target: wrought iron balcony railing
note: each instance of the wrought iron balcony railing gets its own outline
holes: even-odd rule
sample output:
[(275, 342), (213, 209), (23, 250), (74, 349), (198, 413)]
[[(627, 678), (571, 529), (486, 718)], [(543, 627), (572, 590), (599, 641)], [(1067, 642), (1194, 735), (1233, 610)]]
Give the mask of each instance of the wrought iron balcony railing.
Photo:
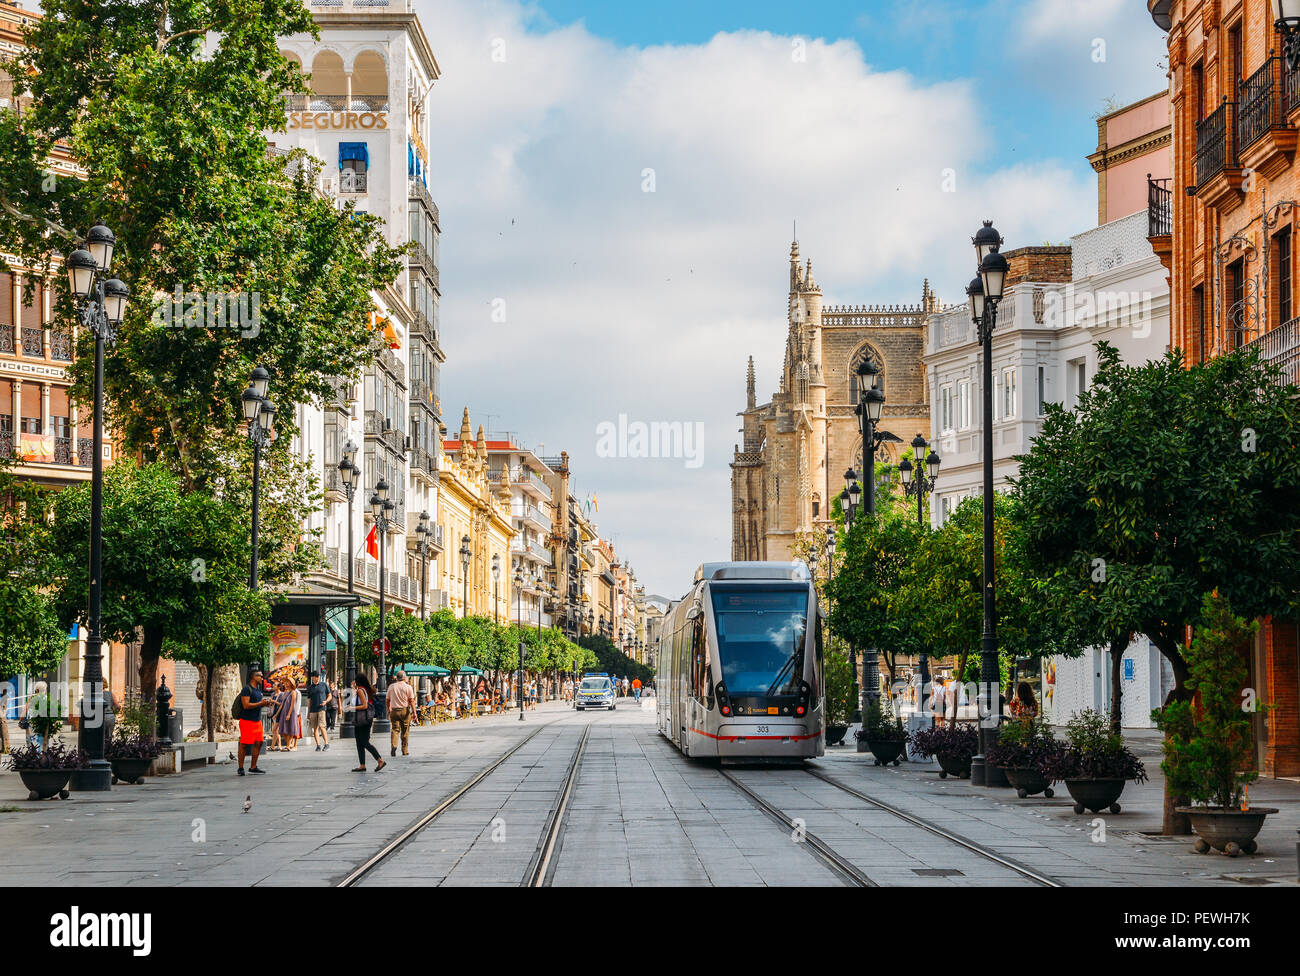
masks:
[(1238, 131), (1237, 136), (1238, 150), (1247, 148), (1264, 136), (1270, 129), (1281, 128), (1286, 125), (1285, 109), (1283, 104), (1282, 59), (1270, 55), (1256, 72), (1240, 83), (1238, 103), (1240, 107), (1237, 121)]
[(1225, 98), (1219, 107), (1204, 119), (1197, 123), (1197, 148), (1195, 162), (1197, 186), (1201, 186), (1230, 167), (1238, 166), (1234, 118), (1237, 104)]
[(1257, 348), (1264, 359), (1283, 368), (1285, 381), (1291, 383), (1300, 383), (1300, 317), (1291, 319), (1280, 326), (1244, 344), (1245, 348)]
[(1172, 232), (1172, 196), (1169, 178), (1153, 179), (1148, 173), (1148, 237), (1170, 236)]

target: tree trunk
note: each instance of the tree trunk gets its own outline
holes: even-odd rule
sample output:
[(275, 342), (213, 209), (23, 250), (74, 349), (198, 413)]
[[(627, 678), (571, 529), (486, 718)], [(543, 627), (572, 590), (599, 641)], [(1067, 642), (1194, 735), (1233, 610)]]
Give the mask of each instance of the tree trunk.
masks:
[[(230, 735), (237, 731), (237, 723), (230, 714), (229, 707), (242, 688), (238, 665), (227, 665), (212, 669), (199, 664), (199, 677), (196, 686), (196, 695), (200, 698), (202, 723), (199, 735), (213, 742), (217, 734)], [(216, 722), (209, 722), (209, 701), (212, 713)]]
[(1122, 691), (1122, 656), (1131, 639), (1131, 635), (1125, 634), (1113, 637), (1110, 643), (1111, 665), (1110, 725), (1112, 733), (1117, 734), (1121, 733)]
[[(1164, 633), (1153, 633), (1148, 630), (1147, 635), (1170, 663), (1174, 672), (1175, 684), (1163, 704), (1190, 701), (1194, 695), (1186, 686), (1188, 671), (1186, 662), (1179, 651), (1179, 644), (1171, 635)], [(1177, 812), (1176, 807), (1189, 805), (1189, 797), (1171, 794), (1167, 778), (1165, 782), (1162, 835), (1190, 835), (1192, 831), (1189, 816)]]
[(142, 641), (139, 660), (140, 695), (142, 703), (154, 703), (158, 682), (157, 671), (164, 634), (163, 628), (153, 625), (142, 627)]

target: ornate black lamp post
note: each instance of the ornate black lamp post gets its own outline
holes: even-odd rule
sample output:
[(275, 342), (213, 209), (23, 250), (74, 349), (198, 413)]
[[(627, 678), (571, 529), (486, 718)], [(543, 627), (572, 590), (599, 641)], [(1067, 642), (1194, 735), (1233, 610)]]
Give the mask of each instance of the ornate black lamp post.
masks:
[(416, 530), (417, 542), (417, 548), (421, 558), (421, 582), (420, 613), (421, 619), (426, 619), (427, 562), (429, 540), (433, 533), (430, 523), (430, 514), (426, 511), (422, 511), (419, 517)]
[(517, 630), (520, 636), (519, 645), (519, 669), (517, 683), (517, 690), (519, 710), (519, 720), (524, 721), (524, 668), (525, 646), (522, 636), (522, 600), (523, 578), (522, 567), (517, 567), (514, 577), (514, 583), (516, 592), (517, 614)]
[(1289, 68), (1293, 71), (1300, 70), (1300, 0), (1273, 0), (1272, 7), (1275, 20), (1274, 26), (1282, 35)]
[(468, 574), (472, 551), (470, 545), (470, 535), (463, 535), (462, 544), (459, 551), (461, 557), (463, 581), (463, 617), (469, 617), (468, 588)]
[[(343, 447), (343, 459), (337, 464), (348, 505), (347, 532), (347, 582), (349, 597), (354, 594), (353, 504), (356, 490), (360, 481), (360, 470), (355, 461), (358, 447), (350, 438)], [(351, 687), (356, 675), (356, 668), (354, 648), (354, 607), (349, 603), (347, 615), (347, 646), (344, 677), (344, 693), (350, 694)], [(353, 712), (349, 710), (344, 711), (340, 731), (340, 737), (346, 739), (354, 738)]]
[(491, 570), (493, 578), (494, 591), (493, 617), (494, 623), (498, 623), (499, 583), (501, 570), (499, 554), (494, 554), (492, 560), (492, 565)]
[[(827, 556), (827, 584), (828, 594), (833, 585), (833, 576), (834, 562), (837, 546), (834, 526), (827, 526), (825, 549)], [(831, 636), (830, 628), (828, 622), (826, 634), (828, 649)], [(830, 601), (828, 595), (828, 614), (830, 609)]]
[[(922, 525), (926, 525), (924, 502), (925, 494), (933, 492), (941, 461), (939, 454), (932, 451), (927, 454), (929, 445), (923, 435), (919, 433), (911, 443), (917, 461), (915, 467), (907, 457), (899, 463), (899, 470), (904, 489), (905, 497), (915, 496), (917, 500), (917, 522)], [(925, 714), (924, 704), (930, 682), (928, 651), (923, 648), (919, 655), (919, 670), (920, 684), (917, 701), (918, 713)]]
[(392, 524), (396, 505), (388, 498), (390, 487), (382, 477), (370, 498), (369, 502), (379, 541), (379, 598), (380, 616), (378, 662), (378, 675), (376, 689), (375, 716), (372, 729), (376, 733), (386, 733), (391, 728), (386, 709), (387, 671), (386, 652), (387, 648), (386, 629), (386, 573), (385, 552), (387, 531)]
[(998, 252), (1003, 240), (989, 221), (985, 221), (972, 240), (977, 252), (979, 274), (969, 285), (967, 291), (972, 319), (982, 346), (983, 368), (983, 626), (981, 653), (981, 684), (979, 696), (980, 730), (980, 753), (972, 759), (971, 785), (1007, 786), (1005, 776), (999, 768), (987, 766), (984, 759), (987, 748), (996, 742), (1001, 718), (999, 697), (1000, 677), (996, 637), (993, 525), (993, 434), (992, 411), (992, 336), (996, 326), (998, 304), (1002, 300), (1008, 261)]
[(262, 451), (270, 441), (276, 409), (268, 399), (269, 372), (261, 367), (256, 367), (250, 376), (249, 386), (242, 395), (242, 404), (244, 416), (248, 424), (248, 434), (253, 446), (252, 524), (251, 533), (250, 590), (258, 590), (259, 541), (260, 521), (260, 460)]
[(75, 249), (67, 258), (70, 291), (80, 310), (82, 322), (95, 336), (94, 361), (91, 527), (89, 555), (88, 626), (77, 746), (90, 756), (90, 767), (72, 773), (70, 787), (78, 791), (110, 791), (113, 771), (105, 756), (105, 702), (103, 693), (101, 604), (102, 598), (103, 410), (104, 360), (106, 346), (112, 344), (126, 309), (129, 291), (121, 280), (108, 277), (116, 238), (107, 227), (99, 223), (88, 231), (84, 248)]
[[(857, 473), (852, 467), (845, 471), (846, 488), (840, 496), (845, 517), (846, 531), (851, 531), (859, 510), (862, 490), (857, 478)], [(861, 699), (858, 675), (856, 647), (849, 645), (849, 660), (852, 678), (852, 700), (854, 704), (854, 711), (850, 721), (861, 722)]]

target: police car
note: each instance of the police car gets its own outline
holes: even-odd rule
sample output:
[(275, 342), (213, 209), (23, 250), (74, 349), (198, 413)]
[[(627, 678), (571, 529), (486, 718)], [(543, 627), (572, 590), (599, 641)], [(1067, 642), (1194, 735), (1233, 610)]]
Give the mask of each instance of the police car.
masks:
[(607, 674), (589, 674), (584, 676), (579, 688), (575, 703), (576, 710), (582, 710), (586, 708), (607, 708), (613, 711), (616, 707), (615, 700), (615, 691), (612, 680)]

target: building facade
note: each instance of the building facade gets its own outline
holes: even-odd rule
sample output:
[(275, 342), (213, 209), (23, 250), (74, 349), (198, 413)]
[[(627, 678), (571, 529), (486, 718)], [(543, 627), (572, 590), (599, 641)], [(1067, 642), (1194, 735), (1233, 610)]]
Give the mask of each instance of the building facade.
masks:
[[(447, 547), (446, 558), (440, 560), (439, 586), (456, 615), (489, 617), (503, 624), (515, 620), (511, 546), (516, 535), (511, 516), (512, 491), (505, 469), (499, 469), (493, 479), (487, 442), (481, 425), (476, 438), (472, 438), (468, 408), (464, 410), (459, 439), (444, 442), (445, 454), (441, 457), (437, 517)], [(500, 572), (493, 574), (494, 561)]]
[(887, 397), (880, 429), (892, 431), (899, 439), (883, 445), (877, 459), (896, 461), (904, 433), (927, 428), (930, 410), (922, 364), (924, 316), (939, 307), (926, 281), (919, 306), (823, 306), (822, 292), (814, 278), (811, 260), (801, 265), (797, 240), (790, 251), (786, 346), (780, 388), (767, 403), (758, 405), (752, 356), (749, 363), (746, 406), (742, 414), (744, 443), (736, 446), (732, 463), (732, 558), (740, 560), (789, 560), (798, 536), (823, 529), (830, 523), (831, 499), (842, 491), (845, 469), (862, 470), (861, 439), (854, 410), (858, 400), (856, 367), (870, 357), (880, 369), (880, 383)]
[[(1294, 299), (1297, 202), (1300, 198), (1300, 170), (1294, 157), (1300, 137), (1300, 73), (1288, 69), (1270, 0), (1147, 0), (1155, 26), (1168, 34), (1173, 170), (1169, 187), (1152, 186), (1150, 212), (1152, 243), (1165, 259), (1171, 272), (1172, 342), (1193, 364), (1249, 344), (1283, 368), (1290, 382), (1300, 379), (1300, 320)], [(1269, 708), (1256, 715), (1257, 758), (1260, 770), (1270, 776), (1300, 776), (1300, 630), (1295, 620), (1263, 620), (1250, 658), (1251, 682)]]

